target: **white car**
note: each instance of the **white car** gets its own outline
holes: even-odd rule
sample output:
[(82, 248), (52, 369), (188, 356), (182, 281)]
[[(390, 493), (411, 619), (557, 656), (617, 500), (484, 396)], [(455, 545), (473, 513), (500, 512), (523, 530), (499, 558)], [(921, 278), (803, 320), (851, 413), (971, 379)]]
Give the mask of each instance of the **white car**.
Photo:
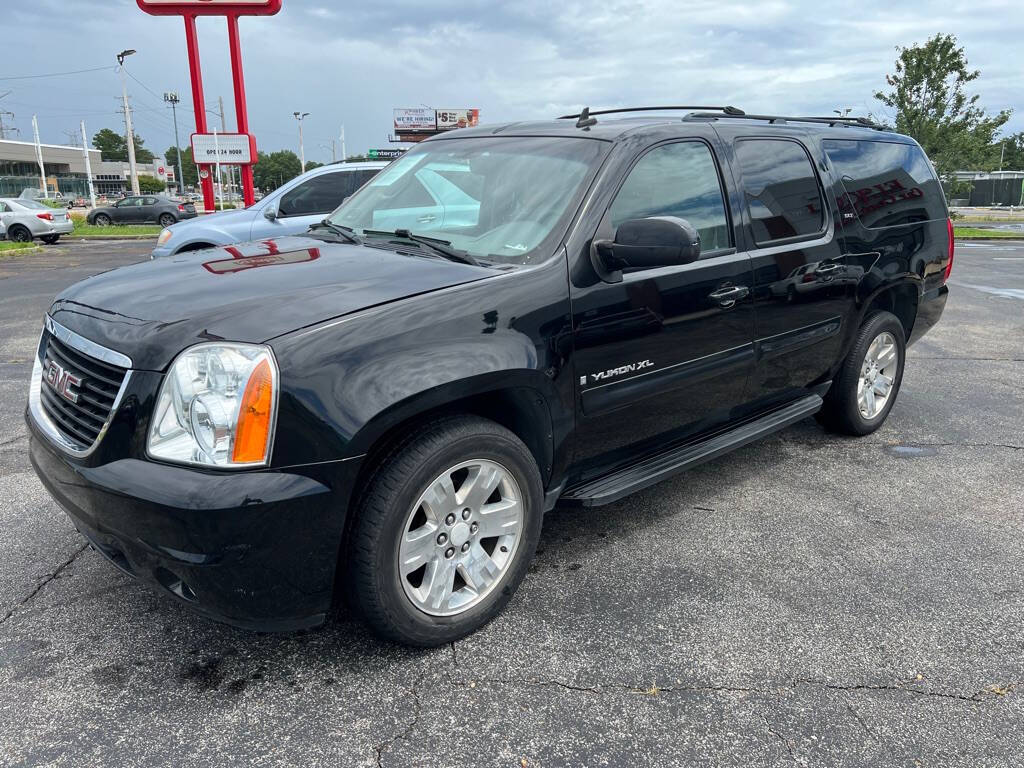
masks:
[(63, 209), (53, 209), (35, 200), (22, 198), (0, 198), (0, 221), (6, 229), (8, 239), (17, 242), (30, 242), (36, 237), (48, 244), (56, 243), (62, 234), (69, 234), (73, 231), (74, 225), (67, 211)]

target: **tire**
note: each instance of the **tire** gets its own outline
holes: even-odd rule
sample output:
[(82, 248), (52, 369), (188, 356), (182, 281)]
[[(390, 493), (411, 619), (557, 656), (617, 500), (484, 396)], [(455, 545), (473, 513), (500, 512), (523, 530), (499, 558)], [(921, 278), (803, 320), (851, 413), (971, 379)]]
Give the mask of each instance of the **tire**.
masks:
[(177, 219), (173, 215), (168, 213), (164, 213), (159, 216), (158, 221), (159, 224), (164, 227), (168, 227), (176, 223)]
[[(833, 431), (854, 436), (871, 434), (883, 424), (892, 408), (899, 391), (905, 366), (906, 344), (904, 329), (899, 319), (889, 312), (877, 311), (865, 318), (850, 351), (824, 400), (824, 406), (817, 415), (819, 421)], [(891, 357), (885, 350), (890, 344), (893, 348), (890, 365), (883, 364)], [(869, 379), (876, 384), (861, 388)], [(869, 366), (873, 359), (879, 364), (874, 367)], [(886, 391), (883, 398), (881, 391), (884, 387)], [(861, 399), (864, 392), (867, 403)]]
[(7, 237), (10, 241), (22, 243), (32, 242), (33, 238), (32, 232), (22, 225), (14, 225), (7, 230)]
[[(355, 517), (347, 546), (346, 561), (348, 600), (377, 635), (405, 644), (432, 648), (462, 638), (487, 623), (506, 605), (526, 573), (540, 535), (544, 497), (540, 472), (530, 451), (511, 431), (489, 420), (473, 416), (450, 416), (428, 424), (414, 431), (382, 456), (354, 508)], [(476, 494), (460, 497), (481, 478), (493, 478), (494, 474), (502, 475), (492, 493), (484, 482)], [(447, 475), (455, 497), (431, 493)], [(516, 532), (514, 536), (487, 536), (497, 529)], [(422, 531), (419, 547), (411, 543), (417, 531)], [(499, 508), (501, 520), (491, 517)], [(407, 565), (400, 565), (400, 552)], [(511, 521), (518, 514), (515, 529)]]
[(99, 227), (110, 226), (112, 223), (111, 218), (106, 214), (101, 213), (94, 216), (92, 223)]
[(44, 243), (49, 244), (55, 244), (59, 241), (60, 235), (56, 234), (57, 235), (45, 235), (40, 238)]

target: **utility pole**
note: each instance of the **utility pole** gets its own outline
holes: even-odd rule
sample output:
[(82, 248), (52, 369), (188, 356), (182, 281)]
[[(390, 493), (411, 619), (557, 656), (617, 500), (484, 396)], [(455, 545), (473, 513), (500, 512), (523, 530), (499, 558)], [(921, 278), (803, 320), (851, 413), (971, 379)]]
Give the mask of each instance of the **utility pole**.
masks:
[(340, 134), (341, 150), (342, 162), (346, 162), (347, 158), (345, 139), (345, 129), (344, 124), (342, 124)]
[(182, 168), (181, 151), (178, 133), (178, 128), (176, 120), (176, 106), (180, 100), (177, 92), (165, 92), (163, 95), (164, 102), (171, 104), (174, 129), (177, 166), (177, 183), (179, 195), (184, 194), (184, 178)]
[(41, 188), (44, 197), (48, 197), (48, 192), (46, 182), (45, 172), (38, 127), (37, 117), (33, 114), (32, 121), (36, 156), (40, 174)]
[(218, 183), (218, 187), (220, 200), (220, 210), (224, 210), (223, 195), (223, 184), (220, 172), (220, 166), (219, 143), (217, 130), (214, 128), (213, 132), (215, 145), (216, 167), (216, 175)]
[(302, 125), (303, 121), (310, 113), (307, 112), (301, 113), (297, 111), (292, 114), (298, 122), (299, 130), (300, 159), (301, 167), (301, 173), (305, 171), (304, 149), (303, 142), (303, 127)]
[(91, 165), (87, 140), (87, 136), (84, 121), (81, 121), (82, 144), (89, 191), (90, 199), (92, 208), (96, 208), (96, 202)]
[[(222, 96), (218, 96), (219, 114), (221, 122), (221, 133), (227, 133), (223, 99)], [(228, 167), (229, 177), (229, 189), (232, 193), (234, 189), (234, 175), (233, 166), (229, 165)], [(220, 182), (219, 174), (218, 170), (218, 181)]]
[[(6, 129), (2, 122), (5, 115), (10, 117), (13, 122), (15, 116), (13, 112), (2, 110), (0, 110), (0, 140), (6, 139), (6, 131), (9, 130), (20, 133), (19, 129), (13, 125), (11, 129)], [(0, 99), (1, 99), (9, 95), (12, 91), (8, 90), (1, 94), (0, 95)]]
[(63, 132), (67, 138), (68, 146), (77, 146), (77, 132), (73, 130), (65, 130), (61, 132)]
[(3, 123), (4, 116), (9, 116), (13, 122), (15, 116), (14, 112), (0, 110), (0, 140), (7, 139), (6, 135), (7, 131), (17, 132), (20, 133), (19, 129), (14, 126), (10, 128), (5, 127)]
[(134, 142), (134, 134), (131, 119), (131, 112), (128, 100), (125, 76), (124, 61), (126, 57), (135, 53), (135, 49), (127, 49), (117, 54), (117, 59), (121, 76), (123, 105), (127, 137), (127, 146), (129, 162), (130, 179), (132, 194), (137, 197), (140, 192), (136, 162)]

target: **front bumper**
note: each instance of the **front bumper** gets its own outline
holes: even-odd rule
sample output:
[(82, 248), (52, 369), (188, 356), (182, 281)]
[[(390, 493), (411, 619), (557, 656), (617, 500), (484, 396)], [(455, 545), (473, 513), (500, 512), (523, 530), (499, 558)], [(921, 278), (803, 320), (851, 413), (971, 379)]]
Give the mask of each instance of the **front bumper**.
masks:
[(320, 477), (295, 471), (210, 472), (128, 458), (90, 467), (74, 460), (52, 445), (27, 414), (31, 434), (30, 455), (33, 467), (46, 488), (92, 545), (123, 571), (207, 617), (244, 628), (265, 631), (286, 631), (322, 624), (330, 610), (344, 521), (344, 503), (339, 503), (332, 482), (347, 476), (344, 464), (339, 472), (319, 464), (315, 469)]

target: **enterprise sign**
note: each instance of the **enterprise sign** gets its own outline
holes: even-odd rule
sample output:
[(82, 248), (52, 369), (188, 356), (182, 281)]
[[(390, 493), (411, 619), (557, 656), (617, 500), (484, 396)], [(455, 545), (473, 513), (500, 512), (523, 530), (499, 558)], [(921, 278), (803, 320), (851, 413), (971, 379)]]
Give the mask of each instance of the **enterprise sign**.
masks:
[(213, 163), (247, 165), (255, 162), (255, 143), (252, 137), (247, 134), (230, 133), (224, 134), (202, 134), (194, 133), (191, 137), (194, 162), (199, 165)]

